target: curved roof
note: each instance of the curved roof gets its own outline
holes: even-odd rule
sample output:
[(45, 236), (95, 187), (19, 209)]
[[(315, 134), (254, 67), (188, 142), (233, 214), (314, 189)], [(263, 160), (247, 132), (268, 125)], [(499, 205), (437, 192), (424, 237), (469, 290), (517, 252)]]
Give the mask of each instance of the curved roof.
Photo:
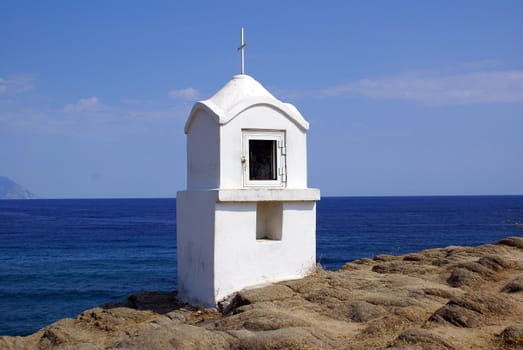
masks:
[(308, 130), (309, 124), (292, 104), (284, 103), (277, 99), (269, 92), (257, 81), (253, 78), (247, 75), (236, 75), (227, 83), (214, 95), (209, 99), (197, 102), (193, 107), (184, 128), (186, 134), (191, 126), (193, 119), (199, 110), (205, 110), (214, 117), (219, 125), (224, 125), (226, 124), (248, 108), (258, 105), (266, 105), (276, 109), (281, 112), (298, 126), (304, 130)]

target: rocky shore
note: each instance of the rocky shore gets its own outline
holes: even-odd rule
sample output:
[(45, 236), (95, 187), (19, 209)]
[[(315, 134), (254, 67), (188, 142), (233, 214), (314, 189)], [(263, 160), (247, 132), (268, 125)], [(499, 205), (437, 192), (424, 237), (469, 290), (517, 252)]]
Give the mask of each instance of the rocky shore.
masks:
[(48, 326), (27, 337), (0, 337), (0, 349), (390, 349), (523, 349), (523, 237), (509, 237), (497, 243), (473, 247), (449, 247), (400, 256), (379, 255), (372, 259), (361, 259), (347, 264), (335, 272), (319, 270), (304, 279), (283, 282), (260, 288), (240, 292), (217, 309), (200, 309), (179, 303), (175, 294), (145, 293), (131, 296), (123, 302), (107, 304), (83, 312), (74, 319), (64, 319)]

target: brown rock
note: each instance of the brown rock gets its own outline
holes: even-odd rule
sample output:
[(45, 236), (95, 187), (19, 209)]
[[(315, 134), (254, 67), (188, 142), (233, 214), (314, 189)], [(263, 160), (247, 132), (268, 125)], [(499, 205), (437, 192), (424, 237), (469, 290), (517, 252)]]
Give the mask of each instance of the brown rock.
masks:
[(132, 295), (122, 302), (117, 302), (107, 303), (101, 306), (103, 309), (110, 309), (118, 307), (124, 307), (139, 310), (149, 310), (161, 314), (165, 314), (184, 306), (185, 306), (185, 303), (180, 303), (177, 298), (177, 292), (166, 293), (150, 292), (144, 292), (144, 293)]
[(270, 301), (275, 301), (290, 298), (297, 294), (290, 288), (284, 285), (278, 284), (273, 285), (269, 285), (262, 289), (258, 288), (245, 290), (238, 293), (237, 294), (240, 298), (244, 300), (246, 304), (250, 304), (259, 302)]
[(414, 274), (427, 273), (427, 266), (420, 267), (420, 265), (412, 263), (409, 261), (388, 261), (374, 266), (372, 269), (373, 272), (384, 274), (385, 273), (395, 273), (409, 275)]
[(197, 308), (178, 302), (175, 293), (145, 293), (134, 295), (119, 303), (112, 303), (85, 311), (75, 319), (66, 319), (53, 324), (27, 337), (0, 337), (0, 349), (260, 349), (386, 349), (472, 349), (489, 350), (497, 346), (509, 349), (521, 348), (521, 321), (523, 314), (522, 284), (523, 250), (518, 247), (520, 239), (512, 237), (502, 244), (474, 247), (450, 247), (442, 249), (432, 249), (400, 257), (384, 255), (347, 264), (337, 272), (319, 270), (303, 279), (283, 282), (264, 287), (241, 291), (222, 304), (222, 310)]
[(26, 338), (21, 337), (17, 337), (3, 336), (5, 337), (0, 337), (0, 349), (6, 350), (10, 350), (15, 349), (22, 350), (34, 348), (35, 347), (31, 347), (30, 341)]
[(502, 333), (499, 336), (503, 344), (508, 347), (512, 347), (516, 346), (523, 347), (523, 324), (514, 324), (504, 329)]
[(368, 322), (362, 332), (361, 331), (362, 338), (368, 337), (389, 339), (392, 336), (396, 335), (409, 328), (414, 326), (410, 321), (406, 320), (399, 316), (395, 315), (387, 315), (383, 317), (378, 319), (372, 320)]
[(63, 319), (43, 329), (37, 344), (37, 348), (41, 350), (48, 349), (73, 348), (81, 350), (96, 349), (104, 349), (105, 345), (104, 338), (95, 336), (101, 332), (93, 331), (87, 328), (83, 327), (74, 320), (70, 319)]
[(505, 245), (518, 248), (523, 249), (523, 239), (522, 237), (518, 237), (512, 236), (513, 237), (508, 237), (497, 242), (496, 244), (501, 245)]
[(520, 275), (504, 286), (501, 291), (507, 293), (514, 293), (523, 291), (523, 275)]
[(417, 262), (423, 261), (427, 258), (421, 254), (411, 254), (403, 257), (403, 261), (406, 261)]
[(495, 255), (487, 255), (479, 258), (478, 261), (459, 263), (451, 267), (451, 274), (447, 280), (447, 283), (453, 287), (461, 287), (463, 286), (476, 287), (487, 281), (495, 281), (499, 280), (499, 273), (510, 266), (511, 264), (499, 256)]
[(478, 277), (484, 280), (491, 280), (493, 275), (493, 271), (492, 271), (488, 268), (478, 262), (465, 262), (467, 263), (463, 263), (456, 265), (460, 268), (463, 268), (468, 270), (478, 275)]
[(502, 317), (510, 314), (516, 309), (513, 303), (503, 298), (489, 293), (480, 292), (468, 293), (462, 296), (455, 296), (444, 306), (435, 312), (429, 320), (435, 322), (443, 323), (447, 322), (455, 326), (471, 328), (477, 327), (483, 324), (488, 324), (493, 322), (496, 317)]
[(153, 349), (157, 350), (178, 349), (182, 350), (189, 349), (231, 349), (231, 344), (235, 342), (233, 337), (223, 332), (212, 332), (196, 326), (186, 325), (171, 326), (167, 325), (155, 327), (151, 325), (135, 334), (130, 334), (109, 349), (121, 349), (132, 350)]
[(396, 260), (399, 258), (396, 256), (385, 254), (381, 254), (374, 257), (373, 260), (378, 261), (391, 261)]
[(452, 350), (456, 349), (454, 345), (442, 337), (428, 330), (424, 329), (417, 328), (413, 328), (403, 332), (399, 335), (393, 343), (395, 346), (408, 345), (417, 345), (419, 349), (428, 350)]
[(427, 288), (423, 289), (423, 291), (426, 295), (440, 297), (440, 298), (449, 299), (456, 295), (454, 294), (449, 291), (437, 288)]
[(294, 328), (287, 329), (281, 329), (263, 332), (260, 333), (255, 336), (240, 337), (238, 349), (261, 350), (284, 349), (331, 349), (332, 347), (327, 344), (327, 339), (316, 333), (314, 329)]
[(341, 269), (349, 268), (353, 268), (349, 265), (373, 265), (371, 264), (375, 261), (373, 259), (365, 258), (361, 258), (349, 263), (345, 264)]
[(356, 301), (349, 304), (347, 315), (349, 319), (355, 322), (364, 322), (381, 317), (387, 314), (387, 310), (383, 307), (378, 305), (375, 305), (365, 301)]
[(313, 323), (304, 318), (287, 311), (269, 307), (262, 307), (256, 308), (251, 307), (245, 308), (241, 312), (226, 318), (223, 318), (212, 323), (212, 327), (215, 329), (223, 329), (232, 330), (245, 329), (253, 331), (265, 331), (293, 327), (308, 327), (313, 325)]
[(498, 272), (510, 267), (512, 264), (501, 257), (496, 255), (487, 255), (482, 257), (478, 260), (479, 264), (480, 264), (494, 271)]
[(480, 277), (475, 273), (467, 269), (458, 267), (453, 270), (451, 274), (447, 280), (447, 282), (450, 286), (454, 287), (471, 286), (476, 285), (481, 282)]
[(85, 311), (78, 315), (76, 323), (91, 328), (107, 332), (115, 332), (126, 328), (131, 325), (135, 325), (153, 319), (158, 315), (151, 311), (138, 311), (133, 309), (122, 307), (118, 307), (113, 309), (108, 309), (96, 308)]
[(446, 322), (455, 326), (460, 327), (472, 328), (477, 327), (481, 324), (480, 321), (480, 315), (473, 311), (466, 308), (461, 307), (455, 304), (447, 304), (431, 316), (429, 320), (430, 321), (438, 323), (444, 323)]

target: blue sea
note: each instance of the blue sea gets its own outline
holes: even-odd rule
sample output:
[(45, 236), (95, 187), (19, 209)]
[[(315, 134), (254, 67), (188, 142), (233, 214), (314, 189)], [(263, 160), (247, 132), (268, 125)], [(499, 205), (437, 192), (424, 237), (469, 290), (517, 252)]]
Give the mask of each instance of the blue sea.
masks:
[[(131, 294), (146, 291), (171, 291), (176, 289), (176, 199), (94, 199), (90, 200), (0, 200), (0, 335), (27, 335), (63, 317), (74, 317), (83, 310), (111, 301), (122, 300)], [(325, 197), (317, 204), (317, 257), (320, 264), (326, 269), (337, 269), (346, 262), (379, 254), (402, 254), (429, 248), (453, 245), (476, 245), (495, 242), (509, 235), (523, 235), (522, 228), (515, 224), (523, 222), (523, 196), (443, 196), (437, 197)]]

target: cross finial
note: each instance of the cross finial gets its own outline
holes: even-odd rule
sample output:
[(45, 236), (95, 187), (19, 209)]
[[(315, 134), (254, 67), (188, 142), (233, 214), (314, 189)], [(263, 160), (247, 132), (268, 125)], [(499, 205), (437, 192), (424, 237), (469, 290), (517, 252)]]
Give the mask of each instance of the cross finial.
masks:
[(244, 49), (247, 45), (244, 41), (244, 29), (242, 26), (241, 31), (241, 44), (239, 48), (238, 49), (241, 53), (241, 73), (243, 76), (244, 72)]

